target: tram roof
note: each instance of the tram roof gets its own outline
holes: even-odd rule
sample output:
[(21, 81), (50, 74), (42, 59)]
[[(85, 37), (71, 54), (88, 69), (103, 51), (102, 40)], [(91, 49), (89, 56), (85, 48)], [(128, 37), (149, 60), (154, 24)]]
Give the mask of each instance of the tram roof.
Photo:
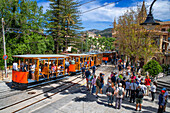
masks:
[(101, 53), (88, 53), (92, 55), (97, 54), (103, 54)]
[(68, 54), (66, 55), (73, 56), (88, 56), (90, 54)]
[(117, 51), (104, 51), (106, 52), (101, 52), (104, 53), (115, 53)]
[(26, 55), (13, 55), (13, 57), (22, 58), (38, 58), (36, 59), (43, 58), (65, 58), (69, 56), (64, 55), (52, 54), (48, 54), (50, 55), (46, 54), (42, 55), (43, 54), (28, 54)]

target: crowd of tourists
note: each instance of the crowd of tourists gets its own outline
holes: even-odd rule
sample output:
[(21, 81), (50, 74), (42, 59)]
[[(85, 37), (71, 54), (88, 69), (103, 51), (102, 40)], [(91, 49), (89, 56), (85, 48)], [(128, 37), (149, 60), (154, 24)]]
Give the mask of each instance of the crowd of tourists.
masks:
[[(106, 93), (108, 100), (108, 104), (109, 106), (113, 106), (113, 102), (115, 101), (115, 108), (117, 109), (121, 109), (122, 100), (124, 100), (124, 99), (129, 101), (129, 103), (136, 103), (136, 111), (141, 111), (142, 109), (142, 104), (144, 96), (149, 96), (149, 95), (151, 91), (151, 97), (152, 97), (151, 101), (154, 101), (155, 99), (155, 95), (157, 87), (157, 83), (148, 75), (144, 76), (146, 77), (140, 75), (138, 72), (140, 70), (136, 71), (135, 71), (133, 66), (129, 65), (125, 66), (123, 62), (122, 66), (118, 59), (118, 72), (110, 72), (112, 73), (108, 76), (107, 83), (104, 83), (104, 78), (105, 74), (104, 73), (100, 73), (98, 76), (95, 74), (96, 66), (92, 67), (92, 74), (90, 70), (91, 69), (86, 69), (82, 67), (82, 76), (86, 78), (87, 86), (87, 90), (89, 91), (94, 95), (98, 98), (98, 93), (102, 94), (105, 92), (107, 92)], [(168, 91), (166, 91), (166, 88), (163, 88), (159, 96), (159, 100), (158, 105), (159, 103), (158, 113), (162, 113), (164, 112), (166, 108), (166, 104), (168, 99)], [(105, 84), (106, 90), (106, 91), (103, 91), (103, 88)], [(139, 110), (138, 108), (139, 106)]]

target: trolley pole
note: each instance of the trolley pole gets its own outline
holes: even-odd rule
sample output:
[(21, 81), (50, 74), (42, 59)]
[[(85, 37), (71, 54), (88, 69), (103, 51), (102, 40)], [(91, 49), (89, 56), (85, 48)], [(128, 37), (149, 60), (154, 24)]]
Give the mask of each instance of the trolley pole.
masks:
[[(5, 35), (4, 26), (5, 22), (4, 24), (4, 18), (2, 18), (2, 27), (3, 39), (3, 43), (4, 51), (4, 55), (6, 55), (6, 51), (5, 40)], [(4, 60), (5, 64), (5, 76), (7, 79), (7, 64), (6, 60)]]

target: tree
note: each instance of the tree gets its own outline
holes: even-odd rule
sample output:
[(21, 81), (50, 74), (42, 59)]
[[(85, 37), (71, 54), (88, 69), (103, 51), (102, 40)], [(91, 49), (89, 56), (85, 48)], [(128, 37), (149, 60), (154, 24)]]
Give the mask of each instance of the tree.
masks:
[[(51, 42), (51, 38), (49, 36), (45, 36), (43, 32), (44, 24), (48, 21), (45, 21), (43, 12), (43, 8), (41, 5), (40, 7), (38, 6), (36, 1), (22, 0), (1, 0), (0, 3), (0, 18), (4, 18), (6, 24), (5, 25), (5, 29), (9, 28), (18, 28), (20, 31), (20, 33), (16, 33), (14, 29), (13, 32), (7, 32), (5, 33), (6, 43), (6, 49), (8, 57), (7, 62), (8, 63), (12, 63), (13, 60), (12, 55), (25, 54), (33, 54), (37, 53), (38, 54), (42, 53), (43, 54), (50, 50), (49, 49), (53, 50), (53, 46), (49, 44), (53, 44), (53, 42)], [(0, 45), (3, 45), (2, 40), (2, 34), (1, 30), (0, 31)], [(3, 59), (0, 59), (0, 67), (1, 65), (3, 66), (4, 65), (3, 61), (4, 63)], [(3, 50), (4, 49), (0, 48), (0, 55), (3, 55)], [(1, 20), (0, 23), (1, 25)], [(0, 27), (2, 30), (1, 26)]]
[(149, 72), (149, 74), (153, 76), (157, 75), (164, 70), (162, 68), (157, 61), (153, 60), (152, 60), (150, 61), (145, 65), (143, 66), (144, 70)]
[(124, 55), (130, 57), (132, 62), (135, 63), (138, 59), (143, 58), (145, 59), (145, 63), (155, 52), (156, 51), (158, 51), (158, 46), (153, 42), (155, 42), (153, 37), (154, 37), (156, 33), (153, 31), (155, 30), (151, 31), (145, 29), (141, 26), (138, 24), (140, 24), (143, 19), (144, 21), (145, 16), (143, 17), (142, 18), (141, 13), (139, 9), (135, 12), (134, 10), (127, 11), (124, 15), (119, 17), (118, 21), (118, 25), (116, 27), (116, 31), (118, 39), (117, 39), (119, 46), (119, 52)]
[(58, 49), (64, 47), (64, 51), (66, 50), (67, 46), (67, 42), (75, 41), (74, 40), (74, 38), (77, 38), (79, 33), (77, 31), (82, 29), (81, 25), (79, 12), (77, 6), (78, 8), (78, 2), (67, 0), (59, 0), (53, 1), (55, 0), (50, 0), (50, 8), (47, 12), (47, 20), (50, 22), (47, 25), (48, 30), (49, 28), (48, 32), (53, 38), (55, 42), (55, 52), (58, 53)]

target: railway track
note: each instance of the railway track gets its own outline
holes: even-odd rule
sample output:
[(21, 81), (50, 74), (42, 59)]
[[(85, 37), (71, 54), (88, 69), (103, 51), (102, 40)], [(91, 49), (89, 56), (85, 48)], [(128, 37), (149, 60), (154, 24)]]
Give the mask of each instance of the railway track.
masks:
[[(22, 104), (22, 103), (26, 103), (26, 101), (30, 101), (31, 99), (38, 98), (38, 97), (43, 95), (54, 90), (58, 90), (57, 89), (59, 90), (58, 91), (48, 96), (43, 98), (28, 105), (26, 105), (26, 106), (14, 111), (15, 112), (17, 112), (21, 110), (37, 103), (51, 97), (56, 94), (69, 88), (72, 86), (73, 86), (81, 81), (83, 81), (83, 79), (82, 79), (76, 83), (72, 82), (80, 78), (80, 76), (77, 77), (67, 82), (62, 82), (64, 83), (58, 86), (43, 92), (30, 97), (19, 101), (14, 103), (1, 108), (0, 107), (0, 112), (4, 112), (9, 111), (7, 110), (12, 108), (16, 109), (17, 107), (18, 106)], [(66, 86), (68, 87), (62, 88), (64, 89), (58, 89), (60, 88), (64, 86)], [(68, 86), (67, 85), (69, 84), (72, 84)]]
[[(41, 87), (46, 85), (49, 84), (50, 84), (61, 81), (65, 79), (68, 79), (66, 78), (70, 76), (63, 76), (57, 79), (57, 77), (55, 80), (51, 80), (47, 82), (45, 82), (28, 87), (26, 90), (18, 90), (14, 89), (2, 91), (1, 90), (0, 94), (1, 96), (0, 96), (0, 100), (3, 99), (7, 98), (8, 97), (9, 97), (23, 93), (24, 93), (37, 89), (41, 88)], [(1, 94), (5, 94), (3, 95), (2, 96)]]

